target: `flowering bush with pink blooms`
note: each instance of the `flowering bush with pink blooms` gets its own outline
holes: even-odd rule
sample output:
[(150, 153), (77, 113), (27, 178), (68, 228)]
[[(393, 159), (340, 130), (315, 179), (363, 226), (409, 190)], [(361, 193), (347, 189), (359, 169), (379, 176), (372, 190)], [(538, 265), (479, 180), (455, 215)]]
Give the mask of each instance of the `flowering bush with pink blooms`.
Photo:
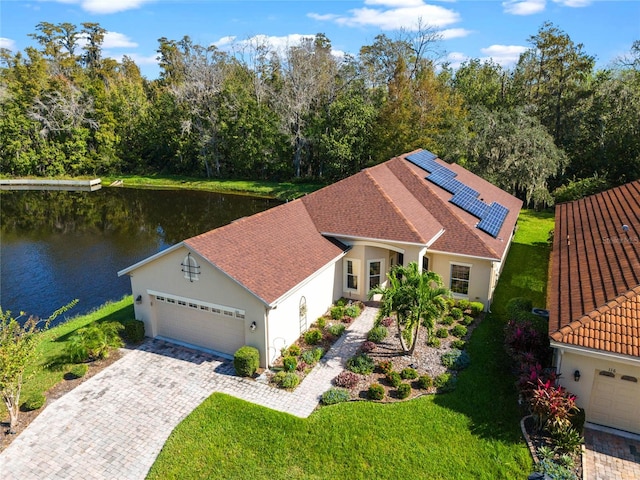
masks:
[(555, 432), (571, 426), (571, 417), (577, 413), (578, 409), (575, 402), (576, 397), (561, 386), (556, 386), (550, 379), (545, 382), (538, 378), (536, 387), (532, 392), (532, 396), (530, 400), (530, 408), (538, 429), (546, 429), (551, 432)]

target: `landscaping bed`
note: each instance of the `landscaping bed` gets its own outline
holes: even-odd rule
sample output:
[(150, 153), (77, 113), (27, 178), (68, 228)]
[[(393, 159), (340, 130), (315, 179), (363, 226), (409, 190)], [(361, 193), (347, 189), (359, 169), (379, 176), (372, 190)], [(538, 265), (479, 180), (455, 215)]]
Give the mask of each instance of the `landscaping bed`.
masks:
[[(454, 390), (458, 372), (468, 366), (470, 359), (465, 350), (466, 342), (484, 315), (476, 311), (475, 318), (470, 316), (471, 311), (466, 308), (464, 315), (455, 320), (448, 314), (443, 315), (435, 325), (431, 336), (427, 338), (426, 328), (422, 327), (413, 353), (409, 355), (403, 352), (398, 331), (394, 320), (390, 318), (382, 319), (380, 325), (371, 330), (382, 329), (388, 332), (382, 339), (370, 332), (370, 338), (377, 341), (365, 341), (360, 349), (361, 360), (368, 362), (370, 358), (375, 366), (372, 372), (354, 373), (348, 362), (346, 370), (334, 379), (334, 385), (348, 390), (350, 400), (372, 399), (371, 386), (378, 390), (375, 400), (394, 402), (418, 397), (422, 395)], [(443, 356), (459, 360), (452, 365), (443, 364)], [(461, 310), (451, 303), (452, 309)], [(354, 370), (364, 370), (360, 367)]]

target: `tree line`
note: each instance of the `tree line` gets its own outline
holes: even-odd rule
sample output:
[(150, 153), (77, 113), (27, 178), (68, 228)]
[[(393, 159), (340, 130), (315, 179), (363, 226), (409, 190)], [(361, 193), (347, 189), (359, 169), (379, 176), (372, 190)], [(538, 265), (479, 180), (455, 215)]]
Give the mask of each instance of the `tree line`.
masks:
[(230, 49), (199, 45), (186, 36), (179, 40), (158, 39), (159, 79), (147, 80), (132, 59), (125, 56), (120, 62), (102, 55), (105, 30), (98, 23), (39, 23), (31, 35), (37, 45), (20, 52), (0, 51), (0, 166), (3, 174), (17, 176), (102, 175), (163, 173), (207, 177), (281, 180), (310, 179), (331, 182), (415, 148), (427, 148), (449, 162), (457, 162), (536, 207), (590, 193), (640, 177), (640, 40), (631, 45), (629, 54), (607, 69), (595, 69), (595, 59), (556, 25), (545, 23), (528, 40), (530, 45), (513, 68), (505, 68), (489, 60), (470, 59), (456, 69), (439, 61), (439, 34), (421, 24), (416, 32), (400, 32), (392, 38), (382, 33), (355, 55), (334, 56), (330, 40), (323, 33), (278, 50), (258, 37), (237, 43)]

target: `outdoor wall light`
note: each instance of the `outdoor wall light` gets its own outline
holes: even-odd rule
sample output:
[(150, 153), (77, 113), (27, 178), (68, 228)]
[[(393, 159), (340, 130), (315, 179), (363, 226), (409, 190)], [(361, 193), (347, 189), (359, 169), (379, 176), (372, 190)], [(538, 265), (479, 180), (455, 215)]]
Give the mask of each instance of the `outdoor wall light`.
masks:
[(580, 379), (581, 375), (579, 370), (575, 370), (574, 375), (574, 379), (577, 383)]
[(142, 297), (143, 296), (139, 295), (138, 296), (136, 299), (136, 304), (141, 304), (142, 302)]
[(250, 327), (251, 331), (255, 331), (257, 327), (257, 324), (254, 320), (250, 325)]

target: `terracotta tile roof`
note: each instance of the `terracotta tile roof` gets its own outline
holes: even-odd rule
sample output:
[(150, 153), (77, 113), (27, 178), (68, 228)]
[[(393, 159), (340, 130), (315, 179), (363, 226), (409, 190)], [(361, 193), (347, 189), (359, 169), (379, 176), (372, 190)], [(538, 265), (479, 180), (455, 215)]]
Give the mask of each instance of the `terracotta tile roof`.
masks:
[(548, 307), (550, 314), (549, 332), (552, 339), (559, 342), (623, 354), (637, 356), (638, 331), (640, 283), (640, 180), (577, 201), (560, 204), (556, 208), (553, 250), (551, 259), (548, 292)]
[(301, 200), (296, 200), (242, 219), (187, 240), (183, 242), (269, 305), (295, 286), (340, 255), (347, 247), (332, 239), (325, 237), (318, 233)]

